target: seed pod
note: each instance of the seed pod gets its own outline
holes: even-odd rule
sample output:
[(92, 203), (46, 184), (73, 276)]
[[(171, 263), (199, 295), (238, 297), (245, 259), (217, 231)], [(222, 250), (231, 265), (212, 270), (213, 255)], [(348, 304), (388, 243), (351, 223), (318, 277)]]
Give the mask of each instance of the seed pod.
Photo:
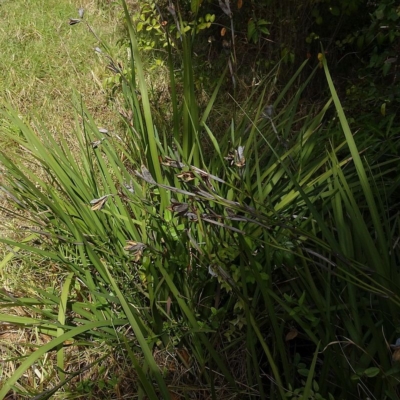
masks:
[(104, 128), (98, 128), (99, 132), (101, 133), (109, 136), (108, 130)]
[(132, 185), (132, 181), (131, 184), (124, 184), (125, 189), (132, 194), (136, 193), (135, 192), (135, 190), (133, 186)]
[(187, 171), (188, 172), (183, 172), (179, 174), (177, 174), (177, 177), (182, 180), (186, 182), (188, 182), (195, 179), (195, 175), (191, 172)]
[(144, 180), (151, 184), (157, 184), (153, 177), (152, 176), (149, 170), (143, 165), (141, 167), (142, 177)]
[(72, 25), (70, 26), (77, 24), (81, 22), (81, 20), (79, 19), (70, 18), (69, 21), (69, 25)]
[(187, 213), (183, 215), (189, 219), (189, 221), (198, 221), (198, 217), (197, 214), (196, 214), (192, 212), (187, 212)]
[(171, 201), (171, 203), (169, 207), (167, 207), (167, 209), (178, 214), (179, 215), (184, 215), (187, 213), (189, 206), (187, 203), (181, 203), (176, 200), (172, 198)]
[(103, 208), (107, 201), (108, 197), (113, 196), (110, 194), (103, 196), (100, 198), (91, 200), (90, 203), (92, 205), (91, 210), (95, 211), (99, 211)]
[(111, 71), (115, 73), (121, 73), (120, 69), (112, 62), (110, 62), (107, 66), (107, 68)]
[(124, 250), (131, 252), (135, 252), (142, 249), (146, 248), (146, 245), (140, 242), (138, 242), (129, 240), (126, 242), (127, 244), (124, 248)]
[(135, 262), (138, 262), (142, 256), (143, 254), (143, 252), (146, 247), (146, 245), (140, 242), (132, 241), (126, 241), (127, 245), (123, 249), (134, 254), (135, 256)]
[(165, 159), (161, 160), (161, 164), (165, 166), (170, 167), (181, 169), (186, 165), (177, 160), (172, 159), (168, 157), (164, 157), (164, 158)]
[(93, 149), (97, 149), (100, 145), (104, 139), (104, 137), (102, 140), (98, 140), (91, 142), (92, 147)]
[(235, 155), (234, 152), (230, 151), (226, 157), (223, 158), (231, 163), (229, 164), (232, 165), (233, 165), (235, 159)]

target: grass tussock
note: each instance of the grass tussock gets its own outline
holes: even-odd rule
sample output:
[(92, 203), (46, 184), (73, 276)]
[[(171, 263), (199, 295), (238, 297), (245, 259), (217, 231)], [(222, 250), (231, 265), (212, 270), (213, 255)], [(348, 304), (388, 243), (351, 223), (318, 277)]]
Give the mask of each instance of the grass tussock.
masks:
[[(170, 99), (168, 119), (162, 124), (163, 111), (156, 108), (129, 11), (123, 2), (129, 50), (123, 69), (105, 46), (97, 53), (109, 61), (118, 74), (125, 134), (100, 130), (97, 121), (82, 101), (75, 103), (80, 114), (73, 141), (79, 144), (72, 148), (68, 140), (58, 139), (42, 124), (26, 122), (12, 105), (3, 105), (2, 116), (7, 123), (1, 133), (37, 162), (41, 173), (3, 151), (0, 155), (5, 181), (3, 190), (10, 202), (4, 211), (24, 216), (30, 222), (24, 240), (1, 237), (2, 243), (15, 248), (8, 257), (31, 265), (42, 259), (35, 270), (39, 281), (50, 270), (50, 277), (20, 296), (15, 287), (1, 294), (3, 327), (22, 327), (31, 348), (8, 361), (5, 379), (0, 390), (0, 399), (12, 395), (48, 397), (56, 393), (59, 398), (84, 394), (89, 397), (168, 399), (186, 398), (339, 399), (359, 396), (397, 398), (400, 369), (396, 353), (399, 331), (398, 213), (390, 202), (400, 183), (393, 177), (393, 161), (378, 162), (371, 151), (356, 144), (324, 58), (299, 85), (295, 84), (308, 66), (307, 60), (273, 99), (267, 96), (276, 87), (273, 73), (236, 106), (224, 131), (213, 115), (225, 82), (231, 78), (225, 68), (208, 97), (198, 100), (192, 53), (193, 36), (182, 31), (178, 48), (168, 51)], [(305, 114), (301, 98), (317, 73), (323, 73), (331, 96)]]

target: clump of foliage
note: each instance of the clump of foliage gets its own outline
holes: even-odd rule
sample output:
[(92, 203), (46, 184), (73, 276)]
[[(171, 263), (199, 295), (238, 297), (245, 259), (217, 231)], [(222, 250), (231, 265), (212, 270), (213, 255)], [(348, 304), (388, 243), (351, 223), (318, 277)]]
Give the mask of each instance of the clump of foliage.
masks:
[[(142, 2), (133, 19), (138, 31), (140, 49), (156, 49), (153, 68), (166, 63), (166, 52), (159, 51), (167, 46), (169, 35), (171, 46), (176, 47), (179, 36), (179, 25), (186, 32), (197, 32), (192, 34), (196, 87), (210, 91), (220, 73), (229, 64), (232, 85), (239, 97), (247, 97), (252, 88), (259, 83), (264, 75), (270, 72), (281, 62), (281, 67), (276, 75), (277, 84), (275, 90), (286, 82), (306, 57), (310, 59), (311, 68), (318, 64), (321, 42), (334, 75), (337, 89), (343, 95), (344, 105), (352, 123), (354, 115), (362, 113), (366, 116), (352, 128), (356, 130), (370, 124), (375, 126), (374, 145), (379, 145), (383, 140), (394, 141), (399, 128), (395, 117), (399, 111), (399, 98), (400, 89), (398, 77), (400, 32), (398, 26), (400, 9), (394, 0), (382, 0), (375, 2), (365, 0), (335, 1), (285, 2), (272, 0), (256, 1), (210, 1), (164, 2), (148, 0)], [(307, 97), (321, 98), (327, 94), (321, 92), (322, 73), (321, 78), (314, 81), (307, 89)], [(382, 136), (379, 132), (392, 132)]]
[[(222, 86), (231, 72), (228, 65), (215, 84), (207, 106), (200, 107), (196, 94), (191, 30), (182, 30), (173, 50), (167, 35), (172, 109), (170, 123), (155, 125), (135, 29), (125, 6), (130, 52), (129, 66), (124, 73), (107, 53), (121, 79), (121, 88), (125, 102), (124, 119), (127, 135), (120, 138), (110, 127), (99, 129), (84, 106), (80, 106), (82, 122), (76, 133), (80, 144), (79, 153), (71, 153), (66, 142), (57, 143), (43, 126), (38, 136), (10, 106), (1, 110), (13, 129), (1, 128), (46, 171), (46, 179), (0, 153), (7, 180), (3, 190), (30, 222), (35, 241), (18, 243), (6, 238), (0, 240), (59, 264), (65, 273), (59, 297), (50, 291), (40, 291), (38, 298), (19, 298), (1, 293), (5, 307), (21, 306), (35, 311), (37, 318), (1, 316), (2, 321), (34, 328), (54, 338), (28, 356), (0, 390), (3, 399), (28, 368), (49, 351), (57, 350), (60, 386), (70, 381), (64, 370), (66, 340), (86, 347), (88, 338), (104, 342), (125, 352), (137, 374), (139, 398), (168, 399), (184, 395), (188, 387), (202, 398), (238, 396), (245, 398), (349, 398), (362, 395), (394, 399), (398, 397), (399, 364), (394, 344), (400, 333), (399, 260), (399, 213), (391, 200), (400, 183), (393, 175), (394, 163), (368, 157), (362, 159), (331, 78), (326, 57), (319, 57), (331, 96), (319, 109), (299, 114), (302, 95), (320, 69), (317, 64), (302, 83), (294, 87), (309, 63), (305, 61), (271, 103), (266, 95), (274, 83), (274, 74), (262, 81), (237, 108), (226, 132), (215, 132), (210, 122)], [(182, 372), (177, 385), (173, 371), (155, 355), (172, 354)], [(326, 115), (333, 108), (339, 125)], [(173, 69), (179, 63), (183, 74), (177, 76)], [(204, 137), (213, 145), (204, 152)]]

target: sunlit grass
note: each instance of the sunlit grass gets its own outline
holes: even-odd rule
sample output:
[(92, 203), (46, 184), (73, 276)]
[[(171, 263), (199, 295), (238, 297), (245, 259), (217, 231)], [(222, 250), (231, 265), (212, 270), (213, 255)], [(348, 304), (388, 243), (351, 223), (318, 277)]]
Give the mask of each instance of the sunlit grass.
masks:
[[(76, 124), (74, 108), (72, 102), (74, 92), (80, 96), (99, 126), (106, 126), (114, 130), (118, 128), (119, 118), (111, 103), (107, 104), (106, 90), (102, 82), (113, 75), (106, 67), (106, 63), (93, 49), (101, 44), (85, 25), (69, 26), (69, 18), (78, 18), (78, 10), (81, 6), (85, 11), (84, 19), (92, 26), (99, 38), (117, 52), (116, 42), (121, 34), (121, 26), (122, 8), (114, 1), (70, 0), (25, 0), (9, 1), (1, 1), (0, 12), (0, 49), (1, 53), (0, 74), (0, 97), (10, 103), (29, 121), (34, 117), (47, 127), (54, 137), (65, 139), (73, 150), (79, 145), (73, 133)], [(0, 231), (3, 235), (14, 236), (16, 226), (21, 225), (21, 220), (8, 215), (3, 215)], [(20, 153), (20, 149), (4, 135), (0, 135), (0, 145), (11, 158), (14, 153)], [(0, 196), (0, 202), (4, 205), (4, 196)], [(5, 121), (0, 120), (0, 125), (4, 125)]]
[[(69, 18), (78, 18), (78, 8), (83, 7), (85, 11), (84, 17), (102, 41), (108, 44), (118, 59), (118, 49), (115, 45), (121, 34), (122, 9), (118, 3), (113, 1), (71, 0), (23, 0), (0, 2), (0, 51), (1, 55), (0, 72), (0, 98), (13, 105), (30, 124), (36, 117), (49, 131), (56, 140), (65, 139), (73, 153), (80, 147), (74, 132), (76, 125), (76, 114), (72, 100), (80, 96), (98, 125), (117, 132), (120, 126), (120, 120), (113, 103), (108, 103), (104, 80), (114, 75), (106, 67), (107, 63), (93, 49), (101, 44), (84, 24), (73, 26), (68, 25)], [(65, 279), (66, 275), (55, 262), (45, 257), (28, 256), (19, 247), (0, 245), (0, 289), (15, 298), (34, 297), (40, 302), (41, 295), (37, 291), (44, 290), (53, 292), (56, 296), (60, 295), (61, 282)], [(36, 347), (48, 343), (51, 338), (34, 330), (24, 330), (5, 326), (0, 331), (0, 357), (3, 361), (0, 372), (0, 389), (6, 379), (12, 376), (19, 365), (13, 358), (28, 356)], [(128, 369), (123, 360), (113, 363), (118, 373), (110, 370), (110, 357), (107, 367), (91, 370), (73, 379), (71, 387), (82, 393), (96, 390), (92, 383), (98, 379), (103, 382), (104, 391), (121, 389), (130, 379)], [(28, 391), (44, 391), (58, 383), (55, 373), (57, 362), (54, 354), (43, 358), (15, 387), (21, 398), (25, 398)], [(22, 241), (31, 236), (32, 223), (21, 215), (1, 212), (0, 235)], [(72, 345), (66, 352), (64, 360), (66, 368), (88, 364), (111, 351), (106, 345), (93, 343), (87, 352)], [(27, 161), (31, 157), (5, 135), (0, 135), (0, 145), (7, 155), (21, 163), (26, 163), (42, 177), (41, 166)], [(10, 315), (35, 318), (37, 314), (33, 309), (26, 311), (20, 305), (7, 310)], [(0, 118), (0, 127), (18, 134), (18, 129)], [(1, 205), (5, 206), (7, 202), (3, 192), (0, 197)], [(98, 395), (103, 399), (104, 393), (100, 391)], [(4, 184), (2, 171), (0, 184)]]
[[(85, 9), (85, 19), (92, 25), (99, 37), (111, 46), (117, 42), (121, 18), (121, 9), (113, 2), (103, 2), (68, 0), (63, 1), (49, 0), (20, 0), (2, 2), (0, 9), (0, 16), (2, 23), (0, 29), (0, 44), (2, 59), (0, 66), (0, 95), (14, 105), (22, 115), (28, 116), (35, 114), (55, 136), (60, 135), (69, 138), (73, 127), (72, 93), (74, 89), (79, 92), (88, 108), (100, 125), (116, 125), (117, 117), (106, 104), (106, 99), (102, 84), (103, 79), (111, 75), (94, 51), (99, 44), (97, 40), (85, 25), (73, 26), (68, 25), (69, 18), (77, 18), (79, 6)], [(2, 143), (6, 140), (0, 137)]]

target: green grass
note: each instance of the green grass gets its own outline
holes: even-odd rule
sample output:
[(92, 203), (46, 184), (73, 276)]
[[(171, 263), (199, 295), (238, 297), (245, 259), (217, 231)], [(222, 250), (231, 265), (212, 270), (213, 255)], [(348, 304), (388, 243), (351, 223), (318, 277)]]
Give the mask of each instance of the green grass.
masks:
[[(0, 2), (0, 18), (2, 22), (0, 29), (0, 48), (2, 61), (0, 65), (0, 97), (13, 105), (29, 122), (34, 115), (45, 125), (56, 139), (63, 138), (68, 142), (72, 149), (79, 145), (73, 134), (76, 124), (75, 111), (72, 101), (75, 91), (80, 95), (99, 126), (103, 126), (117, 131), (119, 127), (119, 118), (112, 105), (107, 103), (106, 92), (102, 82), (113, 75), (106, 67), (107, 63), (96, 54), (94, 48), (100, 44), (85, 25), (72, 26), (68, 24), (70, 18), (76, 18), (80, 7), (85, 8), (85, 19), (91, 25), (101, 39), (117, 52), (116, 41), (121, 35), (121, 26), (122, 8), (112, 1), (100, 1), (45, 0), (41, 1), (29, 0), (7, 1)], [(12, 236), (16, 234), (15, 227), (21, 225), (21, 221), (10, 216), (3, 216), (0, 231), (4, 235)], [(21, 150), (4, 135), (0, 135), (0, 145), (11, 158)]]
[[(0, 73), (0, 98), (12, 104), (30, 124), (36, 119), (46, 126), (56, 141), (65, 140), (73, 153), (79, 148), (79, 141), (73, 132), (79, 122), (72, 100), (80, 95), (96, 122), (97, 126), (106, 127), (116, 133), (121, 129), (120, 119), (112, 103), (108, 103), (103, 80), (115, 76), (106, 68), (107, 62), (93, 50), (101, 44), (84, 24), (69, 26), (69, 18), (77, 18), (80, 6), (85, 9), (84, 17), (102, 41), (108, 45), (117, 57), (119, 49), (115, 44), (121, 36), (122, 5), (112, 1), (70, 0), (24, 0), (10, 1), (0, 1), (0, 50), (1, 54)], [(45, 257), (29, 255), (19, 248), (14, 248), (16, 255), (9, 252), (11, 247), (2, 245), (0, 251), (2, 260), (0, 268), (0, 286), (5, 293), (12, 293), (15, 297), (38, 296), (37, 290), (49, 290), (60, 295), (58, 283), (66, 276), (57, 263)], [(49, 337), (34, 330), (2, 329), (0, 333), (1, 340), (0, 359), (6, 360), (29, 354), (32, 348), (49, 342)], [(50, 355), (39, 361), (36, 369), (26, 374), (24, 380), (16, 385), (17, 392), (47, 390), (47, 383), (54, 384), (57, 358)], [(0, 236), (15, 238), (23, 242), (31, 236), (26, 229), (32, 227), (32, 222), (25, 218), (27, 214), (17, 215), (12, 210), (0, 214)], [(91, 363), (110, 351), (107, 346), (100, 344), (84, 351), (72, 346), (63, 359), (59, 357), (58, 363), (64, 362), (65, 367)], [(108, 390), (114, 386), (117, 391), (130, 384), (129, 370), (120, 363), (113, 363), (113, 371), (96, 369), (98, 378)], [(8, 156), (36, 171), (39, 177), (44, 177), (43, 166), (33, 163), (28, 154), (24, 153), (19, 146), (6, 135), (0, 133), (0, 146)], [(94, 391), (92, 380), (93, 370), (74, 378), (72, 387)], [(12, 375), (19, 364), (11, 361), (0, 367), (0, 389), (4, 384), (5, 377)], [(34, 319), (37, 315), (36, 311), (27, 314), (17, 305), (9, 311), (11, 315), (28, 315)], [(0, 127), (9, 127), (4, 119), (0, 118)], [(97, 394), (102, 398), (106, 395), (97, 387)], [(1, 205), (5, 205), (7, 201), (2, 194)], [(120, 377), (113, 384), (109, 384), (116, 376)], [(4, 184), (3, 173), (0, 184)]]
[[(132, 118), (125, 118), (125, 135), (104, 137), (89, 110), (79, 102), (81, 122), (68, 140), (54, 136), (52, 130), (35, 123), (35, 129), (21, 117), (15, 107), (4, 104), (2, 134), (21, 151), (11, 157), (4, 150), (0, 155), (9, 202), (2, 211), (27, 218), (29, 233), (19, 230), (25, 241), (2, 236), (1, 242), (14, 249), (1, 266), (3, 275), (17, 261), (35, 271), (39, 283), (19, 297), (15, 286), (1, 295), (4, 312), (0, 314), (2, 323), (23, 328), (24, 335), (31, 335), (29, 350), (12, 358), (10, 351), (0, 399), (13, 392), (35, 395), (55, 385), (60, 398), (84, 392), (97, 398), (122, 394), (152, 399), (190, 398), (189, 391), (199, 398), (300, 399), (358, 398), (361, 388), (367, 397), (397, 399), (400, 368), (391, 357), (390, 346), (399, 337), (399, 284), (398, 213), (390, 199), (400, 183), (393, 176), (393, 163), (378, 163), (367, 149), (361, 157), (325, 61), (323, 72), (316, 66), (302, 84), (294, 85), (307, 67), (306, 60), (274, 100), (274, 116), (261, 116), (268, 102), (265, 98), (275, 84), (274, 70), (229, 116), (231, 122), (228, 130), (215, 129), (214, 106), (223, 101), (220, 91), (227, 77), (223, 70), (205, 107), (197, 102), (190, 32), (183, 37), (181, 47), (169, 52), (171, 86), (170, 119), (162, 123), (155, 116), (158, 112), (148, 88), (148, 78), (131, 21), (125, 8), (131, 56), (121, 77), (120, 91)], [(304, 116), (299, 103), (316, 72), (324, 73), (331, 96)], [(85, 355), (84, 366), (103, 378), (98, 385), (74, 381), (78, 355)], [(131, 378), (119, 377), (114, 363), (107, 378), (103, 374), (111, 358), (118, 358)], [(338, 122), (326, 118), (329, 109), (340, 117)], [(97, 361), (86, 355), (92, 349), (97, 356)], [(183, 74), (173, 74), (177, 64)], [(205, 150), (203, 136), (210, 139)], [(85, 25), (75, 25), (75, 33)]]
[[(102, 84), (103, 79), (111, 75), (94, 51), (94, 47), (100, 45), (85, 25), (69, 26), (69, 18), (78, 18), (78, 7), (85, 8), (85, 19), (93, 26), (100, 38), (110, 45), (114, 45), (119, 37), (121, 10), (114, 2), (62, 0), (18, 0), (16, 1), (2, 1), (0, 8), (0, 16), (2, 23), (0, 30), (0, 37), (2, 60), (0, 67), (0, 96), (8, 100), (25, 116), (35, 114), (49, 129), (53, 134), (69, 138), (74, 126), (73, 110), (71, 101), (74, 88), (81, 94), (84, 102), (100, 126), (115, 124), (117, 119), (107, 106)], [(5, 138), (0, 138), (3, 143)]]

